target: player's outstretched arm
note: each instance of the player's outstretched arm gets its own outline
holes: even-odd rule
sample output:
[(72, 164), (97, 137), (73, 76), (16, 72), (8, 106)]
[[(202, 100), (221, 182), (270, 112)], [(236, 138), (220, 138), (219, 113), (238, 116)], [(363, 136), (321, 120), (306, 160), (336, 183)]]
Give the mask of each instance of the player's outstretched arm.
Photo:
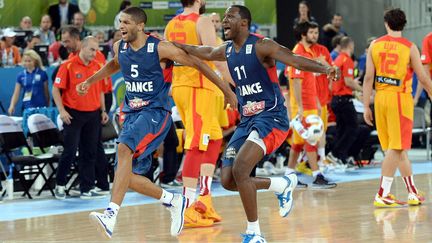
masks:
[(114, 44), (113, 48), (114, 52), (114, 58), (107, 63), (97, 72), (90, 77), (85, 81), (77, 85), (76, 87), (78, 94), (82, 95), (87, 93), (90, 86), (93, 83), (108, 77), (113, 74), (119, 71), (120, 70), (120, 66), (118, 62), (117, 52), (119, 45), (119, 41)]
[(158, 50), (160, 59), (169, 59), (180, 64), (196, 68), (220, 89), (224, 93), (226, 102), (232, 107), (235, 108), (237, 107), (237, 99), (235, 95), (230, 88), (228, 83), (221, 80), (215, 72), (201, 60), (194, 56), (189, 55), (181, 49), (173, 45), (173, 43), (165, 41), (159, 42)]
[(363, 83), (363, 98), (364, 112), (363, 116), (365, 121), (368, 125), (373, 126), (373, 117), (372, 112), (370, 108), (370, 101), (372, 93), (373, 87), (373, 83), (375, 75), (375, 67), (372, 58), (371, 53), (371, 49), (373, 45), (373, 43), (372, 43), (367, 54), (366, 65), (366, 71)]
[(328, 75), (330, 79), (338, 79), (340, 74), (339, 68), (324, 65), (316, 61), (295, 54), (287, 48), (279, 44), (274, 41), (267, 38), (263, 39), (258, 41), (256, 45), (256, 50), (259, 56), (264, 58), (269, 57), (281, 62), (287, 65), (292, 66), (298, 69), (305, 71), (317, 73), (323, 73)]
[(188, 54), (193, 55), (201, 59), (209, 61), (226, 61), (225, 53), (226, 45), (227, 44), (223, 44), (217, 47), (205, 46), (190, 45), (178, 43), (176, 42), (172, 42), (175, 46), (183, 50), (188, 53)]
[(425, 71), (421, 62), (419, 50), (415, 44), (414, 43), (411, 47), (410, 53), (411, 65), (417, 75), (419, 81), (421, 85), (426, 91), (427, 92), (429, 97), (431, 98), (432, 96), (432, 82), (428, 75)]

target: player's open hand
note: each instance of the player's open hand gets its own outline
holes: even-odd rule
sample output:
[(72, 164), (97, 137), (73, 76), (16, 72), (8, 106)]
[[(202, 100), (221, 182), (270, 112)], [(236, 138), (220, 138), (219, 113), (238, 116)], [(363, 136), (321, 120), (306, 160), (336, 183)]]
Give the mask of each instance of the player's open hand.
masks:
[(228, 92), (224, 94), (225, 96), (225, 108), (237, 109), (238, 103), (237, 97), (233, 91), (229, 90)]
[(364, 111), (363, 116), (366, 123), (367, 124), (370, 126), (373, 126), (373, 115), (371, 110), (370, 107), (364, 107)]
[(76, 86), (76, 90), (79, 95), (83, 95), (87, 94), (88, 91), (90, 86), (87, 82), (83, 82), (81, 83)]
[(332, 67), (328, 67), (326, 74), (327, 74), (327, 78), (330, 80), (336, 81), (339, 80), (339, 79), (341, 75), (340, 69), (339, 68), (335, 66), (330, 66)]

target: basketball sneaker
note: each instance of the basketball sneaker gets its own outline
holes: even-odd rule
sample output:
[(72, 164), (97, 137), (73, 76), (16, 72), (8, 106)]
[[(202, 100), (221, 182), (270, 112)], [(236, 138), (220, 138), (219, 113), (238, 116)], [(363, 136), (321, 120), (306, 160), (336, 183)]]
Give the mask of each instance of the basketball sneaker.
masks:
[(185, 219), (184, 217), (186, 206), (186, 199), (183, 195), (177, 194), (175, 194), (174, 197), (171, 202), (171, 205), (168, 205), (168, 210), (170, 211), (171, 217), (171, 227), (170, 231), (172, 236), (175, 236), (179, 235), (183, 228)]
[(91, 212), (89, 215), (89, 219), (90, 223), (96, 227), (98, 232), (100, 232), (103, 237), (109, 239), (113, 236), (112, 235), (116, 221), (116, 216), (114, 211), (109, 208), (108, 208), (103, 212), (105, 213)]
[(222, 220), (222, 218), (215, 210), (212, 203), (212, 199), (210, 194), (203, 196), (199, 196), (197, 200), (194, 204), (195, 208), (195, 210), (204, 216), (204, 218), (210, 219), (214, 221), (214, 223), (223, 221)]
[(402, 202), (396, 199), (394, 195), (390, 194), (389, 194), (385, 197), (380, 196), (377, 192), (376, 197), (375, 195), (374, 206), (379, 207), (401, 207), (405, 206), (406, 202)]
[(304, 189), (308, 187), (308, 184), (302, 182), (298, 180), (297, 183), (296, 188), (299, 189)]
[(411, 191), (408, 195), (408, 205), (413, 206), (419, 205), (423, 203), (425, 200), (425, 198), (422, 192), (419, 192), (416, 194), (412, 192)]
[(185, 210), (184, 217), (184, 227), (191, 228), (204, 227), (208, 227), (213, 225), (214, 224), (213, 220), (204, 218), (200, 213), (195, 210), (194, 204), (193, 204)]
[(254, 233), (252, 234), (242, 234), (242, 239), (243, 237), (242, 243), (266, 243), (267, 241), (260, 235), (254, 234)]
[(330, 182), (321, 174), (318, 174), (316, 177), (315, 181), (312, 184), (311, 188), (314, 189), (330, 189), (336, 187), (337, 185), (336, 183)]
[(292, 194), (297, 184), (297, 178), (296, 174), (292, 173), (288, 175), (283, 177), (287, 182), (287, 185), (284, 190), (281, 194), (276, 194), (277, 198), (279, 202), (279, 213), (281, 217), (287, 217), (290, 212), (292, 208), (293, 204), (293, 198)]
[(62, 186), (56, 185), (54, 192), (56, 200), (57, 199), (62, 200), (66, 199), (65, 186)]

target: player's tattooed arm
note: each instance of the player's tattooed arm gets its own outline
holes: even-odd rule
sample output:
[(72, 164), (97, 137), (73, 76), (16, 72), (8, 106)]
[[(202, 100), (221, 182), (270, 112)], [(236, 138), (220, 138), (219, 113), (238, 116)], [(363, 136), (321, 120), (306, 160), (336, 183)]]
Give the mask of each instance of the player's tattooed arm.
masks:
[(158, 46), (159, 57), (161, 60), (168, 59), (186, 66), (189, 66), (195, 68), (199, 71), (205, 76), (212, 82), (224, 93), (226, 102), (228, 104), (233, 108), (237, 107), (237, 99), (235, 95), (231, 89), (228, 83), (220, 79), (218, 75), (207, 65), (203, 61), (196, 57), (188, 54), (181, 49), (176, 47), (171, 42), (163, 41)]
[(330, 79), (338, 79), (340, 75), (339, 68), (325, 65), (311, 59), (300, 56), (295, 54), (289, 49), (279, 44), (274, 41), (266, 38), (257, 41), (256, 50), (261, 60), (268, 57), (272, 58), (285, 64), (296, 68), (305, 71), (317, 73), (322, 73), (327, 74)]
[(201, 59), (211, 61), (226, 61), (225, 53), (226, 45), (227, 44), (223, 44), (217, 47), (205, 46), (190, 45), (178, 43), (176, 42), (172, 42), (176, 47), (180, 48), (189, 54), (193, 55)]

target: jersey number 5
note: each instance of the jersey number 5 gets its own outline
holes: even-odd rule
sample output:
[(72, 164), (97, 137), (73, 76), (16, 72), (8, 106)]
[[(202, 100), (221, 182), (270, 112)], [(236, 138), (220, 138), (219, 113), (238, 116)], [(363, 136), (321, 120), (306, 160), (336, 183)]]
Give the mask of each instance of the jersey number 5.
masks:
[(379, 55), (381, 59), (381, 71), (387, 73), (385, 74), (390, 74), (395, 75), (396, 73), (396, 69), (395, 71), (396, 66), (394, 66), (398, 63), (399, 55), (394, 53), (380, 52)]
[(131, 77), (133, 78), (137, 78), (139, 75), (138, 69), (138, 65), (136, 64), (132, 64), (131, 67)]

